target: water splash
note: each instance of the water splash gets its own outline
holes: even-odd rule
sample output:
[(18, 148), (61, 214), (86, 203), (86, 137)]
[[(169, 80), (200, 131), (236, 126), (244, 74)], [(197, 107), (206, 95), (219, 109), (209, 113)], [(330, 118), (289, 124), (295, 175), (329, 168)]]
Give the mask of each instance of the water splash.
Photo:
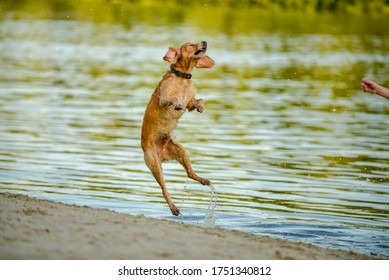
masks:
[(211, 196), (207, 211), (205, 217), (205, 218), (201, 225), (202, 227), (211, 228), (215, 226), (215, 222), (216, 222), (214, 210), (215, 210), (217, 203), (217, 195), (215, 189), (215, 188), (211, 183), (209, 186), (211, 190)]

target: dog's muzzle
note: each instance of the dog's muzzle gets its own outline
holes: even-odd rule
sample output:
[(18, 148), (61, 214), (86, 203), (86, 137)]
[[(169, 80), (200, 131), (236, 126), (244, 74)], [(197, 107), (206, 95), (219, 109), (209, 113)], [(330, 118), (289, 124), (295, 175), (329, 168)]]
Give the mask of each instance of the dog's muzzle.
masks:
[(207, 49), (207, 42), (205, 41), (201, 41), (202, 45), (202, 48), (198, 50), (193, 54), (198, 55), (203, 52), (205, 53)]

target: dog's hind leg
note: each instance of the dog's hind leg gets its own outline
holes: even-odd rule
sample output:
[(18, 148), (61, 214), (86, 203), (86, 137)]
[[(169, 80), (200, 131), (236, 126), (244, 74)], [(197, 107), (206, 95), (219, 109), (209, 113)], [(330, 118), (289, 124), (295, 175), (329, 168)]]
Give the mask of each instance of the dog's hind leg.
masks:
[(175, 160), (177, 161), (183, 166), (187, 173), (187, 176), (192, 179), (197, 181), (203, 185), (209, 185), (211, 184), (210, 180), (203, 178), (199, 177), (195, 172), (192, 167), (189, 157), (181, 144), (178, 143), (171, 139), (170, 140), (167, 144), (164, 152), (164, 156), (165, 156), (167, 160)]
[(162, 193), (165, 199), (168, 204), (173, 215), (178, 216), (180, 213), (179, 209), (176, 207), (171, 198), (170, 195), (167, 190), (163, 176), (161, 162), (155, 149), (151, 148), (146, 150), (145, 151), (144, 156), (144, 160), (146, 164), (162, 189)]

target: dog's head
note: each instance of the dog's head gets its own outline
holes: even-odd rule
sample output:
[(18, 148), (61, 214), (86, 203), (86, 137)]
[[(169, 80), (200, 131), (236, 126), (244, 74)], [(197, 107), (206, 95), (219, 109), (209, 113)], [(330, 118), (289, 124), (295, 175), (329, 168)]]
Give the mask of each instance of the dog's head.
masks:
[(187, 43), (180, 47), (181, 48), (170, 47), (163, 59), (168, 62), (175, 67), (175, 69), (186, 72), (190, 72), (194, 67), (199, 68), (210, 68), (214, 66), (215, 62), (206, 54), (207, 48), (207, 41), (202, 41), (198, 43)]

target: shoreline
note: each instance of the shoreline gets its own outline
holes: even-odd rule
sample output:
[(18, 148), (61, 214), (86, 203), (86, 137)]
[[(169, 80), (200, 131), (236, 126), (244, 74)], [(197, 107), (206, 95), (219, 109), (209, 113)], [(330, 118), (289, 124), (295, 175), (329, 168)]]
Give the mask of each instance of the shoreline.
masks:
[(294, 242), (270, 237), (258, 236), (238, 231), (219, 228), (208, 228), (171, 221), (148, 218), (140, 215), (134, 216), (105, 209), (97, 209), (86, 206), (78, 206), (38, 199), (19, 194), (6, 193), (0, 193), (0, 259), (13, 259), (68, 260), (74, 259), (109, 260), (123, 259), (134, 260), (191, 260), (222, 259), (241, 260), (245, 259), (258, 260), (361, 260), (374, 259), (369, 256), (357, 253), (324, 248), (301, 242)]

